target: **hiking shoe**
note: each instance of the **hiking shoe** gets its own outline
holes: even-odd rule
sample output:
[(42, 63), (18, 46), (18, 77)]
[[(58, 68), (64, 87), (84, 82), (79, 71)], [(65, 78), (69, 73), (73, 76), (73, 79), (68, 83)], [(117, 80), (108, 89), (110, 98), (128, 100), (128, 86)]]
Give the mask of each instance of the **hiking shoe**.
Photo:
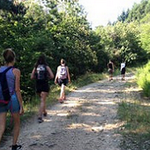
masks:
[(47, 112), (44, 112), (43, 115), (45, 118), (47, 116)]
[(38, 123), (42, 123), (43, 121), (42, 117), (38, 117)]
[(21, 145), (12, 145), (12, 150), (19, 150), (23, 147)]
[(60, 98), (58, 99), (59, 103), (63, 103), (64, 102), (62, 98)]

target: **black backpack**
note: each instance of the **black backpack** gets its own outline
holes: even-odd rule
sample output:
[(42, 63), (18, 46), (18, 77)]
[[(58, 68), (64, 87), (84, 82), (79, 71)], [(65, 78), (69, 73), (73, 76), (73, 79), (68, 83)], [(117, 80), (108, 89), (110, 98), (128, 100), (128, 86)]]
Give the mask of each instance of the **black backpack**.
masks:
[(6, 76), (7, 71), (13, 67), (11, 66), (9, 67), (2, 72), (0, 74), (0, 89), (2, 94), (2, 98), (0, 99), (0, 103), (7, 104), (8, 104), (9, 100), (10, 102), (11, 96), (9, 90), (8, 84)]
[(36, 69), (36, 79), (39, 80), (47, 80), (47, 70), (46, 65), (38, 65)]

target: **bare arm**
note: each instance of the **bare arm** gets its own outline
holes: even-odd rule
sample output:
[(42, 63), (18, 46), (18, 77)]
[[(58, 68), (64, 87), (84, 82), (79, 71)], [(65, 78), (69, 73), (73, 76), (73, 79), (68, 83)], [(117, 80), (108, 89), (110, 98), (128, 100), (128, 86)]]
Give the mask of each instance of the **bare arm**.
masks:
[(46, 67), (49, 74), (49, 78), (52, 79), (54, 78), (54, 75), (50, 67), (48, 66)]
[(31, 75), (31, 79), (35, 79), (35, 68), (33, 68)]
[(114, 64), (112, 62), (112, 66), (114, 72)]
[(54, 83), (57, 84), (58, 74), (59, 70), (59, 66), (58, 65), (55, 77)]
[(21, 75), (20, 70), (15, 68), (13, 71), (13, 72), (15, 76), (15, 90), (20, 106), (20, 114), (23, 114), (24, 113), (23, 106), (23, 101), (20, 89), (20, 77)]
[(68, 66), (67, 68), (67, 73), (69, 84), (71, 82), (69, 70)]

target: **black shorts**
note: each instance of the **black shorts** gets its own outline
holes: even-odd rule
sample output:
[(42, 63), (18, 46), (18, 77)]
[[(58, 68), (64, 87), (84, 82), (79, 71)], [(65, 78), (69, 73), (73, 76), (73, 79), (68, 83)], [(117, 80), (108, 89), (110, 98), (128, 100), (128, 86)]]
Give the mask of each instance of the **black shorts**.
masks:
[(68, 79), (58, 79), (58, 85), (61, 86), (63, 84), (66, 86), (68, 82)]
[(122, 67), (121, 74), (125, 74), (126, 68), (125, 70), (125, 66), (123, 69)]
[(38, 80), (36, 82), (36, 92), (38, 93), (45, 92), (49, 92), (50, 88), (49, 87), (48, 81)]

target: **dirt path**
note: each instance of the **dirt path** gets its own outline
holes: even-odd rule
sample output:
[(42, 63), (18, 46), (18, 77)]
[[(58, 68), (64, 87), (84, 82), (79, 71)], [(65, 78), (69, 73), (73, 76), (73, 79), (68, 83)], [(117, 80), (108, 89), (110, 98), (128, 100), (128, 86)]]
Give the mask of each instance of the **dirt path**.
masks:
[[(23, 145), (23, 150), (121, 150), (119, 146), (121, 138), (121, 135), (117, 132), (123, 123), (118, 120), (117, 115), (117, 108), (121, 98), (120, 94), (124, 91), (124, 84), (130, 80), (134, 76), (128, 76), (124, 82), (120, 81), (117, 77), (112, 81), (105, 80), (85, 86), (71, 93), (67, 96), (67, 100), (62, 104), (58, 104), (48, 109), (48, 116), (45, 118), (43, 123), (38, 124), (36, 118), (28, 125), (22, 128), (19, 140), (19, 143)], [(0, 148), (0, 150), (8, 150), (11, 140), (6, 142), (4, 147)]]

